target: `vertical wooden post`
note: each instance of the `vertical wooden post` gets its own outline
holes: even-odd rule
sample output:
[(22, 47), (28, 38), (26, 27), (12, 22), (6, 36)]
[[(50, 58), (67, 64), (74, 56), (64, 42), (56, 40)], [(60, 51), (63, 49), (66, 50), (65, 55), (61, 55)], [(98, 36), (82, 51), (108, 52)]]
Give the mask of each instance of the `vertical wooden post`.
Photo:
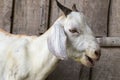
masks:
[(109, 23), (109, 35), (112, 36), (119, 36), (120, 38), (120, 8), (119, 3), (120, 5), (120, 0), (111, 0), (110, 14), (109, 12), (110, 16)]
[(12, 1), (14, 0), (0, 0), (0, 28), (1, 28), (9, 32), (10, 32), (11, 19), (12, 7)]

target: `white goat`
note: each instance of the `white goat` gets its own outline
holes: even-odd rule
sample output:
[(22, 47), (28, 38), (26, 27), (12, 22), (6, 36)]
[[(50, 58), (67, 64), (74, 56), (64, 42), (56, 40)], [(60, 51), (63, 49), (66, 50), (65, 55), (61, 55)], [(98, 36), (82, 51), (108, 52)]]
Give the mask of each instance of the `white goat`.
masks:
[(16, 35), (10, 34), (4, 31), (0, 30), (0, 80), (45, 80), (45, 79), (51, 71), (55, 68), (56, 64), (59, 60), (65, 60), (69, 57), (76, 61), (80, 62), (85, 65), (88, 66), (92, 66), (95, 61), (100, 57), (100, 53), (99, 52), (100, 48), (98, 43), (93, 34), (93, 33), (86, 23), (86, 21), (83, 14), (79, 12), (77, 12), (77, 10), (75, 6), (73, 6), (73, 10), (71, 10), (67, 8), (62, 5), (57, 1), (57, 4), (61, 9), (64, 13), (66, 15), (61, 16), (53, 25), (51, 28), (42, 35), (39, 37), (32, 36)]

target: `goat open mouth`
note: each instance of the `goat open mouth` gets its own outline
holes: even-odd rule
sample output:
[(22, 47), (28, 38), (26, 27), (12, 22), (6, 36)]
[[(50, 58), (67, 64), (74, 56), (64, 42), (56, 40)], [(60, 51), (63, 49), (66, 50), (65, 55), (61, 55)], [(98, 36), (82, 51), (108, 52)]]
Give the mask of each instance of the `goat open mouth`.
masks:
[(85, 55), (90, 64), (90, 66), (94, 66), (95, 61), (89, 57), (90, 56)]

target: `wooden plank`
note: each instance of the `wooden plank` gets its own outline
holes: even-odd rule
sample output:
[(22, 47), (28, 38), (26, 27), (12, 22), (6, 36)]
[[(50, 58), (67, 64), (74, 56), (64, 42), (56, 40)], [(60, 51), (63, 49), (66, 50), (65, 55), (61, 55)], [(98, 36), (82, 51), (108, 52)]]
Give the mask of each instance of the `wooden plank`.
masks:
[(90, 80), (90, 68), (86, 67), (82, 65), (82, 68), (80, 69), (79, 76), (79, 80)]
[[(120, 73), (119, 71), (120, 67), (119, 63), (120, 65), (120, 48), (104, 48), (106, 49), (102, 49), (102, 55), (100, 60), (98, 64), (97, 62), (97, 65), (94, 67), (92, 75), (92, 80), (120, 80)], [(120, 7), (119, 8), (120, 1), (118, 0), (111, 0), (110, 12), (109, 15), (110, 15), (109, 18), (110, 16), (109, 25), (109, 34), (110, 38), (112, 35), (112, 37), (114, 36), (113, 40), (112, 38), (110, 41), (112, 43), (108, 45), (109, 42), (107, 39), (104, 43), (104, 44), (109, 46), (110, 47), (112, 46), (110, 45), (119, 46), (120, 41), (119, 43), (119, 41), (120, 39), (116, 37), (117, 36), (119, 37), (120, 35), (120, 22), (119, 24), (120, 20), (120, 15), (119, 17), (120, 9), (119, 11)], [(117, 38), (115, 40), (115, 37)]]
[(11, 19), (10, 19), (12, 11), (12, 0), (0, 0), (0, 28), (1, 28), (9, 32), (10, 32)]
[(104, 48), (104, 50), (103, 48), (101, 52), (102, 54), (100, 60), (95, 66), (92, 72), (92, 80), (120, 80), (120, 70), (119, 72), (120, 68), (120, 48)]
[[(77, 6), (79, 11), (83, 12), (87, 18), (88, 22), (88, 23), (96, 35), (97, 36), (106, 36), (107, 34), (107, 18), (108, 12), (109, 0), (57, 0), (66, 6), (70, 8), (71, 8), (71, 6), (75, 3)], [(51, 25), (52, 25), (57, 18), (61, 15), (61, 13), (60, 9), (58, 9), (57, 5), (56, 7), (56, 2), (54, 1), (52, 1), (51, 12), (51, 21), (50, 19)]]
[(119, 3), (120, 5), (120, 0), (111, 0), (111, 6), (110, 10), (110, 14), (109, 18), (110, 16), (109, 27), (109, 35), (112, 36), (120, 36), (120, 8)]
[(103, 37), (101, 38), (97, 38), (97, 39), (99, 43), (102, 47), (120, 47), (120, 37)]
[[(79, 72), (82, 66), (78, 63), (77, 63), (70, 59), (70, 60), (65, 61), (61, 61), (56, 68), (55, 72), (54, 70), (53, 73), (51, 75), (50, 74), (46, 80), (79, 80)], [(78, 65), (76, 66), (73, 65)], [(64, 65), (64, 69), (63, 67)]]
[(108, 16), (107, 18), (108, 14), (109, 0), (83, 0), (83, 6), (82, 4), (83, 9), (83, 13), (87, 16), (88, 20), (88, 24), (90, 25), (96, 36), (106, 36), (107, 34), (107, 20)]
[(43, 33), (47, 30), (48, 26), (47, 28), (48, 23), (48, 19), (49, 7), (49, 0), (15, 0), (15, 10), (13, 30), (13, 33), (27, 34), (32, 35), (39, 35)]

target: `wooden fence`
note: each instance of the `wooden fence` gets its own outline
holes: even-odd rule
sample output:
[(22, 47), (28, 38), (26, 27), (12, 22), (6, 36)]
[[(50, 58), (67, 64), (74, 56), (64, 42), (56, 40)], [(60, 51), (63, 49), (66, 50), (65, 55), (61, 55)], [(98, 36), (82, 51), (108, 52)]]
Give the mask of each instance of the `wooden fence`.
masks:
[[(88, 20), (88, 22), (97, 37), (109, 37), (105, 38), (101, 53), (102, 53), (102, 55), (100, 61), (92, 68), (87, 68), (71, 60), (65, 61), (61, 61), (57, 68), (56, 69), (47, 79), (48, 80), (120, 80), (120, 50), (119, 46), (120, 42), (118, 37), (120, 37), (120, 8), (119, 3), (120, 5), (120, 0), (59, 0), (60, 2), (70, 8), (75, 2), (79, 10), (85, 14)], [(18, 34), (38, 35), (40, 35), (44, 33), (54, 22), (61, 14), (61, 12), (56, 5), (55, 0), (0, 0), (0, 28), (1, 28), (11, 33)], [(109, 38), (110, 40), (111, 42), (107, 44), (105, 41), (109, 42)], [(100, 40), (104, 41), (101, 39), (100, 39)], [(109, 46), (104, 46), (107, 45)]]

